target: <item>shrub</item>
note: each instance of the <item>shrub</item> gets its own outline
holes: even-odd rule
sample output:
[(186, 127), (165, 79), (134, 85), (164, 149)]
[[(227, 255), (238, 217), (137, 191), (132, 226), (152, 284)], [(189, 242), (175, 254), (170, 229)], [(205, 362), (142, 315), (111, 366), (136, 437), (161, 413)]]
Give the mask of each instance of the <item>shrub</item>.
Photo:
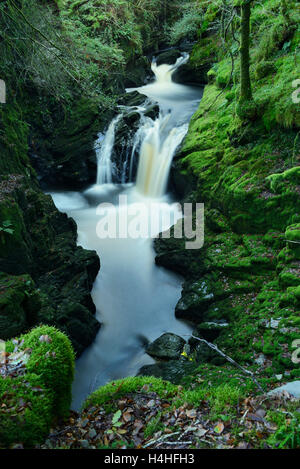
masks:
[(176, 44), (185, 39), (192, 41), (196, 39), (199, 30), (203, 19), (202, 14), (198, 6), (193, 3), (190, 3), (183, 8), (183, 16), (170, 28), (169, 33), (169, 40), (170, 44)]
[(263, 61), (259, 63), (258, 63), (255, 69), (255, 78), (259, 80), (260, 79), (264, 78), (269, 75), (276, 72), (277, 69), (274, 63), (270, 61)]

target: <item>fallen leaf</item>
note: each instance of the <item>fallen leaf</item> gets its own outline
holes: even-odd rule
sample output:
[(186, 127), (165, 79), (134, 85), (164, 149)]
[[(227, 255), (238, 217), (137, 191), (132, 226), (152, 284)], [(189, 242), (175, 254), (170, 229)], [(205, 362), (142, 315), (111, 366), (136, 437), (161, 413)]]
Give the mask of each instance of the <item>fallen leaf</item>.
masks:
[(219, 422), (214, 428), (214, 432), (218, 434), (221, 434), (223, 432), (224, 428), (224, 424), (221, 422)]

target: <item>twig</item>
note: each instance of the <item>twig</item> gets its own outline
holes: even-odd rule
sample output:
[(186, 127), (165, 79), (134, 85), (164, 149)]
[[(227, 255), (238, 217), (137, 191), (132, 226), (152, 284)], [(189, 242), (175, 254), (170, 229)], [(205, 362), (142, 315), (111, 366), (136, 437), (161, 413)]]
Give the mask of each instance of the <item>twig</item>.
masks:
[(171, 437), (172, 436), (180, 434), (181, 432), (178, 431), (170, 434), (164, 435), (157, 439), (153, 439), (145, 445), (143, 447), (144, 449), (154, 444), (164, 440)]
[(190, 444), (194, 443), (191, 441), (164, 441), (160, 442), (158, 446), (161, 446), (162, 444), (171, 445), (177, 445)]
[(240, 423), (241, 425), (244, 421), (249, 411), (249, 409), (247, 409), (244, 413), (240, 421)]
[(260, 391), (264, 393), (264, 391), (262, 387), (255, 378), (254, 373), (248, 370), (239, 364), (234, 360), (219, 349), (216, 345), (209, 342), (204, 339), (201, 339), (193, 335), (189, 336), (199, 341), (204, 343), (223, 357), (228, 361), (243, 371), (243, 372), (251, 377), (253, 381), (259, 389)]
[(296, 241), (285, 239), (285, 241), (291, 243), (300, 244), (300, 242), (298, 241)]

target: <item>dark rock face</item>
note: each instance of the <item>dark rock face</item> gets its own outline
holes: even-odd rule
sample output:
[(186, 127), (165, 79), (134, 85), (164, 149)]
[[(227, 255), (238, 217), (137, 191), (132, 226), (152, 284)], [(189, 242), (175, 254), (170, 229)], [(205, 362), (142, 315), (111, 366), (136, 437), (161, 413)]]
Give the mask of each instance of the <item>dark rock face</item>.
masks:
[(156, 61), (157, 65), (167, 64), (170, 65), (174, 64), (179, 57), (181, 57), (182, 53), (179, 50), (175, 49), (170, 49), (161, 53), (156, 56)]
[(207, 73), (211, 66), (210, 64), (204, 65), (196, 70), (194, 66), (189, 62), (183, 65), (176, 70), (172, 76), (173, 80), (177, 83), (180, 83), (188, 85), (204, 86), (207, 82)]
[[(59, 187), (77, 189), (81, 189), (94, 181), (96, 170), (96, 157), (94, 149), (94, 144), (97, 134), (106, 124), (106, 118), (101, 116), (97, 105), (90, 101), (78, 99), (71, 110), (65, 115), (63, 111), (57, 104), (45, 115), (37, 113), (28, 116), (31, 121), (30, 149), (31, 163), (36, 170), (42, 187)], [(49, 110), (49, 102), (46, 106)]]
[(98, 255), (93, 251), (88, 251), (76, 246), (77, 235), (75, 222), (56, 209), (50, 196), (46, 196), (33, 184), (21, 176), (8, 176), (0, 185), (0, 219), (2, 224), (9, 219), (11, 231), (3, 233), (0, 245), (0, 284), (1, 291), (0, 312), (0, 337), (7, 339), (27, 330), (35, 324), (42, 323), (56, 326), (69, 336), (77, 353), (80, 354), (93, 340), (100, 326), (94, 315), (96, 309), (89, 294), (100, 266)]
[(192, 373), (197, 368), (197, 364), (188, 361), (184, 359), (180, 360), (171, 360), (167, 362), (162, 362), (155, 364), (151, 365), (147, 365), (141, 368), (138, 374), (140, 376), (150, 376), (159, 377), (165, 380), (167, 380), (175, 384), (179, 384), (184, 376)]
[(225, 363), (226, 363), (226, 359), (222, 357), (216, 352), (210, 348), (207, 344), (203, 343), (199, 343), (199, 345), (197, 345), (195, 349), (196, 355), (196, 359), (197, 363), (207, 363), (209, 362), (215, 365), (221, 365)]
[(220, 333), (228, 326), (227, 322), (223, 321), (215, 320), (217, 321), (206, 322), (200, 323), (193, 332), (193, 336), (200, 337), (210, 342), (212, 342), (219, 337)]
[(184, 348), (185, 340), (179, 336), (175, 334), (169, 333), (165, 333), (153, 342), (147, 347), (146, 352), (151, 356), (158, 359), (165, 359), (167, 360), (179, 358)]

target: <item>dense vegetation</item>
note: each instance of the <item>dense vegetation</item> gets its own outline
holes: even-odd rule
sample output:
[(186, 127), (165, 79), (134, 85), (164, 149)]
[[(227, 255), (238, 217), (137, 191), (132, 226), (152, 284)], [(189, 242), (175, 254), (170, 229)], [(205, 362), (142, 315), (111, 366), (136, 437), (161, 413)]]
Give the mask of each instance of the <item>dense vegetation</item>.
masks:
[[(205, 202), (205, 245), (200, 251), (184, 250), (184, 240), (162, 238), (156, 242), (157, 263), (182, 274), (185, 279), (182, 296), (175, 310), (176, 317), (191, 320), (195, 325), (194, 336), (210, 340), (253, 374), (265, 392), (279, 383), (300, 379), (300, 364), (291, 360), (295, 340), (299, 339), (300, 281), (300, 176), (299, 101), (292, 98), (294, 81), (299, 79), (299, 14), (296, 1), (268, 0), (251, 2), (249, 49), (250, 66), (240, 50), (242, 1), (216, 0), (169, 2), (162, 0), (60, 0), (53, 2), (38, 0), (8, 0), (0, 3), (0, 78), (5, 78), (9, 92), (6, 104), (0, 107), (0, 338), (7, 341), (8, 375), (0, 378), (0, 447), (20, 443), (30, 446), (41, 443), (54, 423), (68, 415), (74, 360), (73, 350), (64, 333), (68, 335), (77, 354), (92, 342), (99, 328), (90, 294), (100, 264), (95, 253), (76, 247), (76, 228), (73, 222), (57, 211), (49, 197), (43, 194), (38, 184), (76, 188), (85, 187), (95, 175), (94, 141), (97, 132), (106, 126), (125, 87), (142, 84), (146, 78), (149, 59), (157, 50), (171, 45), (191, 49), (191, 58), (184, 71), (206, 85), (203, 99), (190, 124), (189, 131), (172, 169), (172, 179), (183, 201)], [(55, 442), (47, 440), (46, 447), (82, 447), (95, 444), (78, 437), (85, 414), (90, 421), (101, 415), (110, 432), (97, 443), (99, 447), (140, 447), (169, 425), (174, 435), (196, 418), (203, 423), (197, 439), (187, 431), (195, 447), (277, 447), (291, 448), (299, 446), (299, 404), (287, 400), (260, 400), (261, 391), (253, 381), (194, 338), (178, 360), (158, 363), (143, 370), (144, 376), (107, 384), (88, 399), (82, 416), (73, 417), (57, 432), (65, 436)], [(122, 411), (141, 393), (146, 407), (153, 399), (158, 407), (140, 429), (143, 436), (135, 440), (134, 427), (120, 431)], [(245, 412), (263, 419), (254, 425), (246, 419)], [(74, 438), (69, 436), (70, 425), (74, 425)], [(48, 324), (29, 332), (36, 324)]]

